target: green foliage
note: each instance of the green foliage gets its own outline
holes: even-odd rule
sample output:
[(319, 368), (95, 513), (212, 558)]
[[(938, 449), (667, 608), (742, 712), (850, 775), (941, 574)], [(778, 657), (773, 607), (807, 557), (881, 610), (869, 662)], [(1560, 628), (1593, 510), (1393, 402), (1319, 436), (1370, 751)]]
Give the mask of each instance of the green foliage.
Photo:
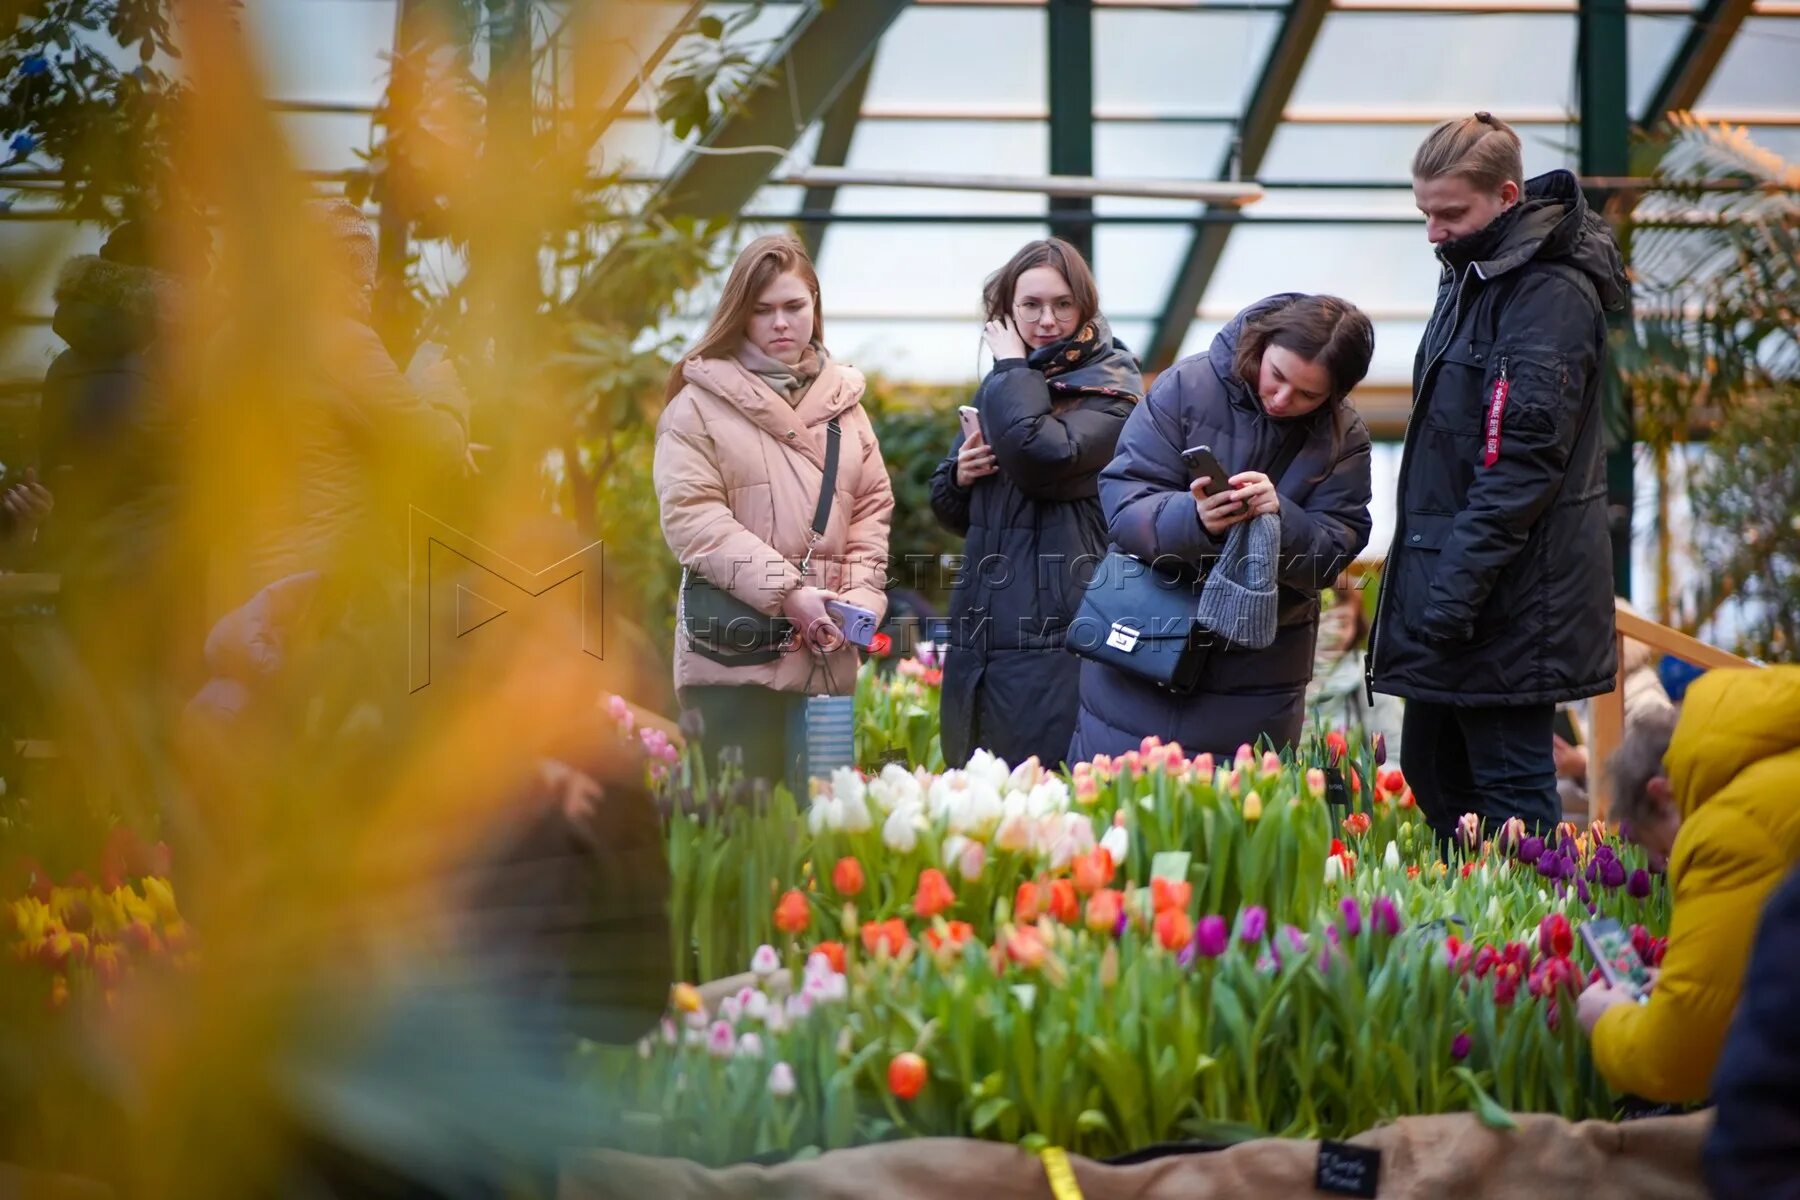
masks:
[[(1733, 596), (1739, 600), (1739, 653), (1785, 661), (1800, 655), (1800, 483), (1793, 456), (1800, 402), (1800, 169), (1756, 145), (1742, 130), (1679, 117), (1661, 153), (1658, 190), (1646, 198), (1633, 219), (1632, 240), (1638, 319), (1619, 356), (1637, 408), (1638, 436), (1660, 448), (1684, 441), (1697, 420), (1716, 421), (1707, 454), (1688, 478), (1699, 569), (1685, 606), (1690, 628), (1699, 627)], [(1701, 186), (1710, 181), (1743, 185), (1729, 192)]]
[(917, 589), (942, 608), (948, 603), (947, 573), (940, 568), (941, 555), (961, 553), (963, 538), (946, 530), (935, 518), (930, 501), (930, 478), (947, 453), (957, 432), (956, 406), (967, 398), (965, 390), (947, 387), (902, 389), (878, 377), (871, 378), (864, 404), (874, 426), (893, 487), (896, 500), (890, 537), (890, 576), (894, 586)]
[[(79, 219), (109, 223), (118, 218), (135, 219), (154, 211), (187, 212), (189, 207), (168, 167), (179, 106), (189, 98), (188, 89), (152, 65), (158, 58), (178, 59), (165, 0), (38, 0), (11, 7), (9, 15), (16, 24), (0, 43), (0, 140), (0, 167), (57, 169), (61, 176), (59, 203)], [(124, 70), (113, 61), (120, 49), (138, 58), (136, 64)], [(116, 198), (120, 209), (115, 213), (107, 201)]]

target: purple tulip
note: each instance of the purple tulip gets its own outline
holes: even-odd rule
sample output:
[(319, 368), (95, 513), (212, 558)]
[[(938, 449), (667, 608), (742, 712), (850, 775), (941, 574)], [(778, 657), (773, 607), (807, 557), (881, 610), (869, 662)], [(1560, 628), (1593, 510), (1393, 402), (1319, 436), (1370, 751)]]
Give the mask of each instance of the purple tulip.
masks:
[(1306, 939), (1299, 929), (1291, 925), (1283, 925), (1278, 936), (1270, 942), (1277, 966), (1284, 965), (1288, 954), (1303, 954), (1307, 947)]
[(1347, 936), (1354, 938), (1362, 933), (1362, 914), (1359, 903), (1354, 896), (1345, 896), (1340, 904), (1344, 925), (1344, 930)]
[(1374, 762), (1377, 767), (1383, 766), (1387, 760), (1387, 748), (1384, 733), (1378, 732), (1374, 735), (1373, 744)]
[(1558, 873), (1558, 867), (1559, 859), (1552, 853), (1547, 853), (1536, 860), (1535, 868), (1540, 876), (1548, 880), (1556, 880)]
[(1576, 891), (1580, 901), (1585, 904), (1592, 904), (1592, 894), (1587, 881), (1583, 879), (1578, 878), (1576, 882)]
[(1128, 913), (1122, 905), (1115, 925), (1114, 938), (1122, 937), (1129, 927), (1130, 921)]
[(1585, 880), (1590, 883), (1594, 883), (1598, 881), (1598, 876), (1600, 869), (1600, 863), (1597, 858), (1590, 861), (1584, 873)]
[(1452, 1059), (1459, 1062), (1467, 1058), (1472, 1048), (1472, 1038), (1466, 1031), (1458, 1034), (1452, 1040), (1450, 1051)]
[(1229, 943), (1229, 929), (1224, 917), (1217, 915), (1207, 915), (1199, 921), (1194, 938), (1199, 954), (1209, 958), (1217, 958), (1225, 952)]
[(1639, 868), (1632, 871), (1626, 883), (1626, 893), (1634, 898), (1641, 899), (1648, 897), (1651, 890), (1651, 883), (1649, 874), (1644, 868)]
[(1177, 965), (1183, 969), (1191, 968), (1197, 957), (1197, 942), (1191, 939), (1177, 954)]
[(1520, 860), (1527, 863), (1537, 863), (1543, 855), (1545, 848), (1543, 838), (1534, 835), (1525, 838), (1520, 845), (1518, 855)]
[(1616, 855), (1611, 845), (1607, 843), (1602, 843), (1596, 848), (1594, 856), (1597, 861), (1611, 861), (1616, 860)]
[(1371, 907), (1371, 922), (1375, 930), (1386, 936), (1390, 937), (1398, 935), (1403, 926), (1401, 917), (1391, 898), (1382, 894), (1374, 900)]
[(1626, 873), (1623, 863), (1615, 858), (1605, 860), (1600, 866), (1599, 882), (1604, 886), (1610, 889), (1615, 889), (1624, 885), (1626, 881)]
[(1247, 943), (1259, 943), (1264, 937), (1267, 926), (1267, 912), (1262, 906), (1250, 905), (1240, 912), (1238, 935), (1241, 940)]

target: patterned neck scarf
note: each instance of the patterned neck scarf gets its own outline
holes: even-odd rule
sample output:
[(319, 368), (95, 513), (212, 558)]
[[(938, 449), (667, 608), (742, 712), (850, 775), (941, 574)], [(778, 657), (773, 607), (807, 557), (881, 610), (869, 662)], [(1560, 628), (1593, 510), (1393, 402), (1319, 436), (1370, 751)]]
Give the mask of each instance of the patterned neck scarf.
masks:
[(1071, 401), (1084, 395), (1096, 394), (1140, 399), (1143, 393), (1142, 376), (1136, 357), (1113, 339), (1111, 328), (1103, 316), (1096, 314), (1069, 337), (1029, 352), (1027, 364), (1044, 375), (1057, 402)]

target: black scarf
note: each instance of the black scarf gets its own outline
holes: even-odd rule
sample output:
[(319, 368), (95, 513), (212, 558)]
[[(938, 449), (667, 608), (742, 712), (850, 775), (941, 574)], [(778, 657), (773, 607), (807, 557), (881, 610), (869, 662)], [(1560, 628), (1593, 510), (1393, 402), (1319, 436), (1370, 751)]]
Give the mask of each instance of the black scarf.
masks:
[(1097, 394), (1139, 400), (1143, 393), (1142, 375), (1137, 359), (1122, 343), (1113, 338), (1109, 325), (1103, 316), (1096, 314), (1069, 337), (1028, 352), (1027, 364), (1044, 375), (1055, 402), (1068, 402), (1085, 395)]
[(1437, 248), (1440, 259), (1453, 268), (1458, 268), (1494, 257), (1528, 206), (1524, 201), (1503, 212), (1482, 229), (1464, 237), (1447, 241)]

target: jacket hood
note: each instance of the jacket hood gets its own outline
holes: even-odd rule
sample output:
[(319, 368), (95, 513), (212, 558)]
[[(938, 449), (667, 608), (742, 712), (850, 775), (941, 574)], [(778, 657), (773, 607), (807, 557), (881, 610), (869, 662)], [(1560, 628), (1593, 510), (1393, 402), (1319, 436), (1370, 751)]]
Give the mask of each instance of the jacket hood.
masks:
[(1302, 297), (1303, 293), (1281, 293), (1267, 297), (1248, 306), (1231, 319), (1216, 335), (1208, 351), (1209, 361), (1222, 382), (1233, 406), (1262, 415), (1262, 410), (1250, 388), (1235, 372), (1235, 357), (1245, 324), (1251, 319), (1271, 309), (1280, 307)]
[(1627, 296), (1627, 280), (1621, 254), (1606, 222), (1590, 209), (1574, 175), (1566, 170), (1556, 170), (1529, 180), (1516, 217), (1490, 256), (1474, 264), (1475, 272), (1485, 280), (1497, 277), (1535, 259), (1565, 262), (1584, 272), (1592, 282), (1606, 312), (1623, 309)]
[(1697, 679), (1686, 692), (1679, 721), (1664, 760), (1679, 811), (1684, 820), (1746, 769), (1763, 760), (1800, 749), (1800, 666), (1776, 666), (1758, 669), (1716, 669)]
[(174, 277), (150, 268), (117, 263), (91, 254), (72, 258), (62, 269), (55, 290), (56, 309), (52, 321), (53, 330), (75, 350), (98, 355), (128, 354), (140, 349), (154, 337), (159, 320), (169, 320), (180, 301), (180, 288)]

